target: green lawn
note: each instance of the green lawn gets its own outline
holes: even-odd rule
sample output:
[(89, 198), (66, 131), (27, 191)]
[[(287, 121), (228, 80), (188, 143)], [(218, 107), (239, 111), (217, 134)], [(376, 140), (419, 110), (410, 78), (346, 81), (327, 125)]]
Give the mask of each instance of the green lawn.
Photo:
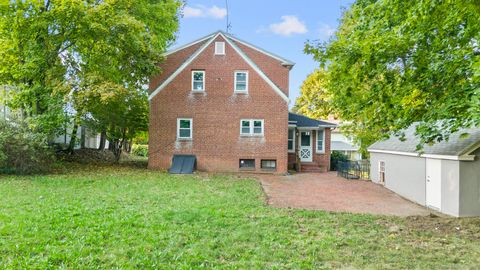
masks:
[(250, 179), (240, 179), (234, 176), (174, 176), (139, 168), (117, 167), (88, 167), (81, 165), (74, 171), (44, 176), (0, 176), (0, 269), (38, 268), (102, 269), (111, 268), (171, 268), (188, 269), (211, 268), (270, 269), (351, 268), (413, 269), (474, 268), (480, 266), (480, 219), (398, 218), (352, 214), (337, 214), (320, 211), (277, 209), (265, 205), (263, 194), (257, 181)]

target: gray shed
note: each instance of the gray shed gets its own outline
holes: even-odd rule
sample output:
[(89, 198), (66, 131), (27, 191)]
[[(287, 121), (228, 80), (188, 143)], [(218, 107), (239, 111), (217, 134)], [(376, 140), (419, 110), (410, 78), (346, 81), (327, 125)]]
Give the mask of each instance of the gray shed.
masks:
[[(430, 146), (426, 145), (420, 154), (415, 150), (420, 140), (415, 135), (415, 124), (405, 131), (405, 142), (393, 136), (386, 140), (376, 142), (369, 147), (371, 168), (370, 175), (373, 182), (382, 184), (387, 188), (408, 199), (446, 214), (458, 217), (469, 216), (480, 216), (480, 128), (466, 129), (451, 135), (450, 139)], [(463, 138), (460, 134), (469, 133), (469, 137)]]

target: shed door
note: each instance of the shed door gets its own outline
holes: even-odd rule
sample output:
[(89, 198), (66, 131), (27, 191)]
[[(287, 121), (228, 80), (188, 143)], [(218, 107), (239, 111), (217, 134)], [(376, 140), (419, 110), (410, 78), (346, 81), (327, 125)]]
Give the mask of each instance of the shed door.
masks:
[(426, 162), (426, 206), (440, 210), (441, 210), (441, 160), (437, 159), (428, 159), (427, 157)]

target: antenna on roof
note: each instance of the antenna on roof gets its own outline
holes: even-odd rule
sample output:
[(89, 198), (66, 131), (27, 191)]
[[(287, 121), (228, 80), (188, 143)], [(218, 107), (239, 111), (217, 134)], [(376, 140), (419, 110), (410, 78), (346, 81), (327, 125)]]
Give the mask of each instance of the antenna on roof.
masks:
[(229, 30), (230, 32), (232, 26), (231, 25), (229, 21), (229, 15), (228, 4), (228, 0), (225, 0), (225, 4), (227, 12), (226, 17), (226, 32), (229, 33)]

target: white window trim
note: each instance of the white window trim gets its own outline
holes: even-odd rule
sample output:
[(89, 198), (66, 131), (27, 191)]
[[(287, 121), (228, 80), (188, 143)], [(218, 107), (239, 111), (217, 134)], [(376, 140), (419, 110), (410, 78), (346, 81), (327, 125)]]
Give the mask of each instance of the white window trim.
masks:
[(324, 154), (325, 152), (325, 129), (323, 129), (322, 147), (322, 150), (319, 150), (318, 145), (318, 138), (319, 130), (316, 131), (316, 153), (320, 154)]
[[(243, 136), (252, 136), (263, 137), (264, 135), (264, 119), (241, 119), (240, 122), (240, 135)], [(255, 133), (254, 132), (254, 121), (261, 121), (262, 125), (262, 130), (261, 134)], [(247, 135), (247, 133), (242, 133), (242, 122), (245, 121), (249, 121), (250, 123), (249, 127), (250, 131)]]
[[(193, 92), (204, 92), (205, 90), (205, 82), (206, 78), (205, 75), (205, 71), (201, 70), (192, 70), (191, 79), (191, 88)], [(195, 89), (194, 86), (194, 74), (197, 73), (202, 73), (203, 75), (202, 90)]]
[[(295, 146), (296, 136), (296, 132), (295, 128), (289, 128), (288, 130), (290, 133), (290, 130), (293, 130), (293, 141), (292, 145), (293, 149), (288, 149), (288, 152), (291, 153), (295, 153)], [(287, 148), (288, 146), (288, 139), (289, 141), (288, 136), (288, 132), (287, 135)]]
[[(221, 41), (217, 42), (215, 42), (215, 55), (225, 55), (225, 42)], [(222, 46), (223, 48), (223, 52), (221, 52), (218, 50), (216, 49), (219, 47), (216, 47), (220, 44), (224, 45)]]
[[(191, 118), (177, 118), (177, 140), (192, 140), (193, 138), (193, 119)], [(180, 137), (180, 121), (182, 120), (189, 120), (190, 122), (190, 137)]]
[[(248, 71), (241, 71), (239, 70), (234, 72), (234, 92), (237, 93), (248, 93), (249, 76)], [(237, 74), (240, 73), (245, 73), (246, 75), (246, 85), (245, 90), (238, 90), (236, 89), (237, 81)]]
[[(386, 162), (383, 160), (379, 160), (378, 163), (378, 181), (379, 183), (383, 183), (385, 182), (386, 174)], [(382, 182), (381, 176), (382, 172), (384, 174), (384, 178)], [(381, 170), (382, 166), (382, 162), (383, 164), (383, 171)]]

